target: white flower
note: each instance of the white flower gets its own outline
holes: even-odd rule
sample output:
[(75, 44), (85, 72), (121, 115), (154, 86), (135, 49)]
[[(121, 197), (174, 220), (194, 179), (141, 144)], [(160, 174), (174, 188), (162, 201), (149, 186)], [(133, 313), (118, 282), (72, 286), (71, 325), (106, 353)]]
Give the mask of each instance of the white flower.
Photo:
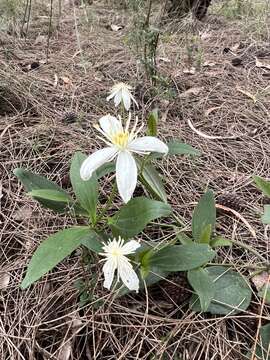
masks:
[(135, 99), (131, 93), (131, 91), (132, 87), (121, 82), (116, 84), (112, 87), (110, 94), (107, 98), (106, 100), (108, 101), (113, 98), (114, 98), (114, 103), (116, 108), (122, 102), (124, 106), (127, 111), (129, 111), (131, 104), (131, 100), (135, 103), (138, 108), (138, 104)]
[(116, 158), (116, 180), (119, 193), (124, 202), (127, 203), (131, 198), (135, 189), (137, 181), (137, 168), (135, 160), (131, 153), (135, 153), (143, 155), (153, 152), (164, 153), (165, 155), (168, 151), (167, 145), (155, 137), (150, 136), (138, 137), (137, 136), (142, 127), (141, 127), (136, 131), (138, 119), (136, 117), (136, 121), (131, 131), (128, 130), (131, 118), (130, 113), (125, 128), (122, 125), (121, 118), (118, 119), (110, 115), (106, 115), (99, 120), (99, 127), (97, 124), (96, 129), (104, 136), (99, 138), (104, 141), (108, 146), (93, 153), (82, 163), (80, 170), (80, 176), (85, 181), (90, 179), (94, 171), (107, 162), (109, 162)]
[(130, 290), (135, 290), (137, 293), (139, 289), (139, 279), (130, 262), (126, 255), (133, 254), (141, 246), (138, 242), (134, 240), (129, 241), (124, 244), (124, 240), (119, 237), (118, 242), (115, 238), (103, 246), (104, 253), (99, 254), (106, 257), (104, 266), (103, 267), (103, 271), (105, 279), (104, 282), (104, 288), (110, 289), (112, 284), (115, 272), (117, 269), (117, 282), (120, 278), (125, 286)]

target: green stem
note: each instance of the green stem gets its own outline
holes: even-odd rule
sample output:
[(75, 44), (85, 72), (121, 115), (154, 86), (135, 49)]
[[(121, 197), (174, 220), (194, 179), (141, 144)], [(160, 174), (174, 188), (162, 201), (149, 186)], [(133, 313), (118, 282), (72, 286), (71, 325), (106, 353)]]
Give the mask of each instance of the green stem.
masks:
[(139, 176), (141, 176), (143, 172), (145, 166), (149, 160), (151, 156), (151, 154), (147, 154), (149, 155), (145, 155), (143, 158), (140, 169), (139, 174)]
[(122, 99), (120, 107), (121, 109), (120, 113), (121, 113), (122, 124), (125, 125), (126, 123), (126, 110)]
[(104, 216), (107, 211), (111, 206), (115, 197), (116, 193), (116, 182), (114, 182), (110, 195), (105, 206), (99, 215), (96, 220), (96, 223), (98, 223)]

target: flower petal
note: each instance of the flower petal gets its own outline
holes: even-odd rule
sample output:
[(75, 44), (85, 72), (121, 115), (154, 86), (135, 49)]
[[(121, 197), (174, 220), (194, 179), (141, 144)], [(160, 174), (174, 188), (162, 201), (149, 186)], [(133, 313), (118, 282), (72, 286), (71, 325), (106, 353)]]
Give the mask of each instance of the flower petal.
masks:
[(126, 255), (134, 253), (141, 245), (140, 243), (134, 240), (130, 240), (129, 242), (125, 243), (122, 247), (121, 251), (123, 255)]
[(137, 168), (136, 163), (132, 155), (127, 151), (121, 151), (118, 155), (116, 163), (116, 178), (118, 190), (121, 197), (126, 204), (132, 196), (136, 186), (137, 180)]
[(123, 257), (121, 257), (118, 261), (118, 273), (120, 278), (126, 287), (130, 290), (135, 290), (137, 293), (139, 289), (139, 279), (131, 264), (129, 262), (127, 258)]
[(103, 266), (102, 270), (104, 274), (104, 282), (103, 286), (108, 289), (110, 289), (113, 281), (115, 271), (117, 266), (116, 267), (116, 263), (113, 258), (108, 258)]
[(123, 88), (122, 91), (122, 98), (124, 106), (127, 111), (129, 111), (131, 104), (131, 96), (130, 92), (126, 89)]
[(121, 90), (117, 92), (114, 97), (114, 101), (115, 107), (119, 106), (120, 102), (121, 104), (122, 98), (122, 94)]
[(108, 101), (115, 97), (116, 93), (117, 92), (111, 92), (111, 94), (110, 95), (106, 97), (106, 101)]
[(163, 142), (162, 141), (155, 137), (150, 136), (146, 136), (144, 137), (136, 138), (128, 145), (128, 149), (132, 151), (140, 153), (155, 152), (164, 153), (164, 154), (168, 153), (168, 146)]
[(80, 175), (82, 179), (86, 181), (90, 179), (94, 171), (104, 164), (104, 163), (109, 162), (116, 156), (118, 151), (116, 148), (112, 147), (106, 147), (95, 152), (85, 159), (81, 166), (80, 171)]
[(108, 137), (114, 136), (115, 134), (123, 131), (122, 125), (120, 121), (115, 117), (108, 114), (104, 116), (99, 119), (99, 123), (102, 130)]
[(130, 96), (133, 102), (136, 104), (137, 108), (139, 108), (139, 106), (136, 100), (132, 94), (130, 94)]

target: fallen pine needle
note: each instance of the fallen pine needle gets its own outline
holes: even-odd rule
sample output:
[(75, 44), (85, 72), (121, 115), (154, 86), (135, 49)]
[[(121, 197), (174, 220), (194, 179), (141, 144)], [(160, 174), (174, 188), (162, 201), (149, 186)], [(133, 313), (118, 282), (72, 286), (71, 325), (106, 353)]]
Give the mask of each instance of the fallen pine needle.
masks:
[(216, 208), (219, 209), (221, 209), (225, 211), (230, 212), (233, 214), (243, 222), (249, 230), (253, 237), (256, 238), (256, 233), (252, 226), (249, 223), (241, 214), (234, 210), (225, 206), (218, 204), (216, 204)]

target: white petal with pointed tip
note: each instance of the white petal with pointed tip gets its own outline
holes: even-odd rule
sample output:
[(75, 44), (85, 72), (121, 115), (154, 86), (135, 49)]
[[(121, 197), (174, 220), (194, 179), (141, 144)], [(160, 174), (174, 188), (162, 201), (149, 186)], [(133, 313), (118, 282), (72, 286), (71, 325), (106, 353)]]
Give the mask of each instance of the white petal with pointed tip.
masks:
[(86, 181), (90, 179), (94, 171), (104, 164), (111, 161), (116, 156), (118, 151), (116, 148), (112, 147), (107, 147), (97, 151), (92, 154), (86, 159), (84, 161), (80, 169), (80, 175), (82, 179)]
[(102, 268), (104, 275), (104, 284), (103, 284), (105, 288), (110, 289), (113, 281), (115, 271), (117, 267), (117, 265), (114, 259), (112, 258), (108, 258)]
[(130, 290), (134, 290), (138, 293), (139, 287), (139, 279), (136, 273), (132, 267), (132, 266), (124, 256), (119, 262), (118, 264), (118, 268), (119, 276), (122, 281), (126, 287)]
[(131, 96), (130, 92), (124, 89), (122, 89), (122, 98), (124, 106), (127, 111), (130, 109), (131, 103)]
[(100, 126), (104, 133), (109, 136), (112, 136), (122, 131), (123, 131), (122, 125), (120, 121), (115, 117), (110, 115), (106, 115), (106, 116), (101, 117), (99, 121)]
[(134, 240), (131, 240), (129, 241), (122, 246), (122, 254), (125, 255), (134, 253), (137, 249), (141, 246), (140, 243)]
[(114, 97), (114, 102), (116, 108), (121, 102), (122, 100), (122, 92), (120, 91), (116, 93)]
[(135, 189), (137, 181), (137, 168), (136, 163), (132, 155), (127, 151), (122, 151), (117, 155), (116, 168), (116, 178), (118, 190), (121, 197), (126, 204), (131, 198)]
[(147, 153), (148, 152), (155, 152), (164, 153), (164, 154), (168, 153), (168, 146), (163, 142), (157, 138), (156, 137), (148, 136), (144, 136), (146, 137), (141, 137), (134, 140), (128, 145), (128, 149), (132, 151), (137, 152), (138, 150), (139, 153), (143, 152)]
[(113, 97), (114, 99), (114, 97), (118, 91), (116, 90), (112, 92), (111, 93), (109, 96), (107, 96), (106, 100), (108, 101), (112, 99)]

